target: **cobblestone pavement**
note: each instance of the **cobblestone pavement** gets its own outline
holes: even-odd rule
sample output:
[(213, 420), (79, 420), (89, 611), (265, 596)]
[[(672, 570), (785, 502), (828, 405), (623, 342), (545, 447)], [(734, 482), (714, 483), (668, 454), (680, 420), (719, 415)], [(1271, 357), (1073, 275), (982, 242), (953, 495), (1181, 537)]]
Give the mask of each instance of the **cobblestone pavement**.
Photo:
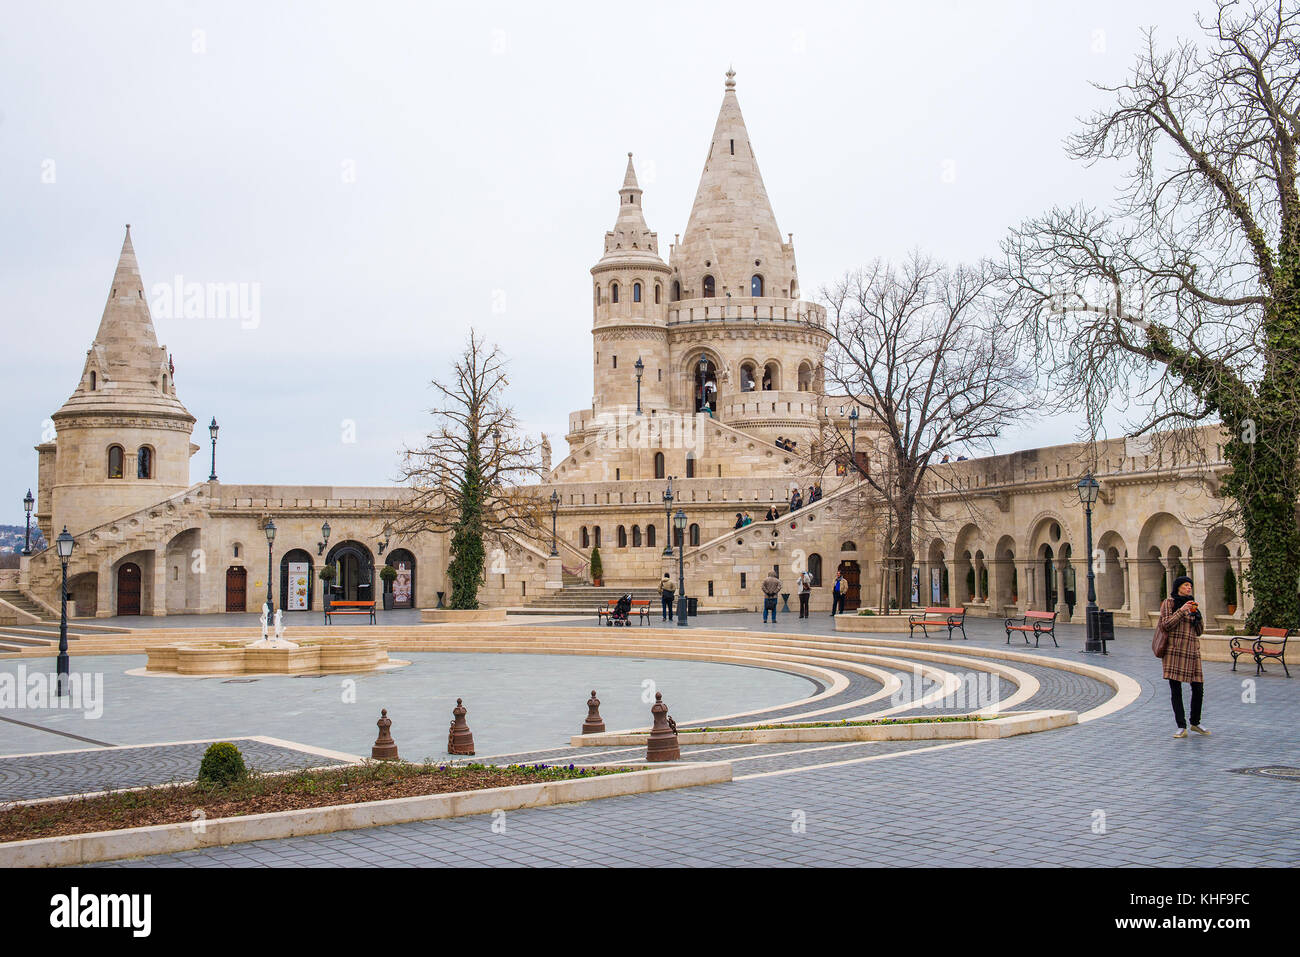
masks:
[[(0, 757), (0, 802), (68, 795), (120, 788), (193, 781), (203, 755), (210, 742), (192, 743), (70, 751), (54, 754)], [(342, 762), (309, 752), (249, 739), (235, 739), (249, 768), (270, 771), (334, 765)]]
[[(1142, 631), (1122, 629), (1109, 657), (1081, 655), (1082, 627), (1060, 627), (1061, 649), (1030, 650), (1031, 654), (1095, 663), (1132, 675), (1143, 686), (1140, 699), (1121, 712), (1079, 726), (1002, 740), (940, 745), (910, 742), (859, 744), (834, 750), (817, 744), (791, 762), (774, 754), (794, 746), (755, 746), (726, 752), (687, 748), (687, 760), (740, 756), (732, 783), (507, 813), (504, 833), (494, 832), (490, 815), (215, 848), (115, 865), (159, 867), (475, 865), (479, 866), (811, 866), (815, 865), (968, 866), (1296, 866), (1300, 860), (1300, 784), (1230, 772), (1245, 767), (1300, 763), (1300, 682), (1286, 680), (1278, 669), (1261, 677), (1231, 672), (1228, 664), (1206, 662), (1205, 724), (1214, 734), (1175, 741), (1167, 689)], [(994, 622), (974, 622), (968, 646), (1005, 647), (1005, 637)], [(1066, 682), (1039, 694), (1043, 706), (1090, 694)], [(639, 749), (586, 749), (614, 761)], [(755, 615), (734, 622), (710, 615), (708, 626), (753, 625)], [(791, 617), (780, 630), (803, 630), (804, 623)]]

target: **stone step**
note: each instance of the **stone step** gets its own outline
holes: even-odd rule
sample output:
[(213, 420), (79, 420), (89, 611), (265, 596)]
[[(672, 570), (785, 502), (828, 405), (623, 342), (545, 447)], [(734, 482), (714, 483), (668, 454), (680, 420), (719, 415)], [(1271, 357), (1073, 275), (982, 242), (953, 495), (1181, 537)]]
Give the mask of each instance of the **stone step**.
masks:
[(25, 594), (16, 590), (0, 591), (0, 598), (23, 611), (33, 615), (42, 620), (49, 620), (49, 614), (44, 608), (33, 601)]

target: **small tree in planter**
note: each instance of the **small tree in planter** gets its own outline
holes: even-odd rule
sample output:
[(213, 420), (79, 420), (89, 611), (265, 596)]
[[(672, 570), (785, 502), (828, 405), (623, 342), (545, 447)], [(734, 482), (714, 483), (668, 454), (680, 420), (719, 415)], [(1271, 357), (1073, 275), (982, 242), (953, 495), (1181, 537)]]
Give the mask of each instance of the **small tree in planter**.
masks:
[(969, 596), (968, 600), (973, 601), (976, 599), (975, 588), (976, 590), (976, 580), (974, 568), (972, 567), (967, 569), (966, 580), (966, 585)]
[(1237, 606), (1237, 584), (1235, 574), (1231, 565), (1232, 564), (1228, 564), (1225, 569), (1224, 580), (1224, 598), (1227, 608), (1228, 614), (1235, 614)]
[(603, 569), (600, 555), (598, 547), (593, 547), (590, 562), (590, 573), (592, 578), (593, 584), (598, 586), (602, 584), (603, 574)]
[(323, 602), (326, 609), (328, 609), (330, 602), (333, 582), (336, 576), (336, 569), (334, 565), (330, 564), (326, 564), (320, 570), (318, 574), (323, 583)]
[(383, 610), (391, 610), (393, 606), (394, 600), (392, 589), (392, 584), (395, 580), (398, 574), (397, 570), (391, 565), (387, 564), (380, 569), (379, 576), (384, 584), (382, 604)]

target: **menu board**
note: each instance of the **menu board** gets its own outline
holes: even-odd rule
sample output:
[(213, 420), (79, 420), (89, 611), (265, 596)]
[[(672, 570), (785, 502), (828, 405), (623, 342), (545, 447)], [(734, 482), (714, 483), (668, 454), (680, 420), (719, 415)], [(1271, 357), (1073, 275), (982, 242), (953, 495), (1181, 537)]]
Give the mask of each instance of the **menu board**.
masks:
[(288, 566), (288, 593), (286, 597), (286, 608), (291, 611), (308, 610), (308, 605), (310, 585), (310, 567), (308, 563), (292, 562)]

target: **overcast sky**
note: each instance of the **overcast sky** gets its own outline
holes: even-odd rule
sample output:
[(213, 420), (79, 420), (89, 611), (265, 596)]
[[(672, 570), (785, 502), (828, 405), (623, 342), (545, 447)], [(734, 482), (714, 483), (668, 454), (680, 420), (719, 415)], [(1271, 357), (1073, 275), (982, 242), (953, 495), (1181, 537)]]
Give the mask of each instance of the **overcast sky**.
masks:
[[(473, 324), (511, 356), (512, 399), (530, 430), (549, 432), (559, 460), (569, 412), (591, 403), (590, 273), (615, 217), (627, 151), (635, 153), (646, 217), (665, 250), (685, 224), (723, 92), (723, 73), (734, 64), (740, 103), (781, 231), (793, 233), (805, 296), (849, 268), (919, 247), (951, 263), (994, 253), (1007, 227), (1056, 203), (1109, 201), (1121, 168), (1084, 166), (1065, 157), (1061, 141), (1103, 97), (1089, 83), (1118, 81), (1130, 68), (1147, 25), (1167, 42), (1196, 32), (1187, 2), (766, 4), (595, 4), (220, 3), (9, 3), (0, 40), (0, 296), (6, 347), (0, 353), (6, 389), (0, 521), (21, 521), (21, 495), (36, 484), (35, 443), (77, 381), (104, 305), (127, 221), (147, 288), (175, 282), (236, 283), (259, 298), (244, 318), (155, 318), (160, 341), (174, 354), (178, 395), (199, 421), (191, 477), (208, 475), (207, 421), (219, 418), (218, 474), (228, 483), (389, 484), (399, 448), (426, 428), (430, 378), (444, 375)], [(1076, 421), (1035, 421), (1002, 439), (1002, 451), (1071, 440)]]

